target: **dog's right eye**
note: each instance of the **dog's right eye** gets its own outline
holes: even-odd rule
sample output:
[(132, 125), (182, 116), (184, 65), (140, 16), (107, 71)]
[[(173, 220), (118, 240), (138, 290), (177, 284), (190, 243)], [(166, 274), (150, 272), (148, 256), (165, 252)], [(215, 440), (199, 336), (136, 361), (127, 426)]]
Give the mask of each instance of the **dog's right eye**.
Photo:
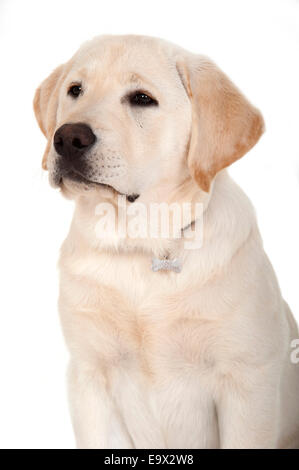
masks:
[(82, 92), (82, 88), (81, 84), (74, 84), (73, 86), (72, 84), (68, 90), (68, 95), (72, 96), (73, 98), (77, 98)]

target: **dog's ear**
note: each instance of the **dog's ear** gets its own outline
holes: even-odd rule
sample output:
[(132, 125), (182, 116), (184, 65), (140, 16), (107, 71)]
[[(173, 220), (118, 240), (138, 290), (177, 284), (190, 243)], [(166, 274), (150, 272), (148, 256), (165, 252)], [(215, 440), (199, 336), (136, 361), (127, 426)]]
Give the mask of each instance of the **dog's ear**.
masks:
[(47, 169), (47, 158), (51, 145), (51, 141), (56, 125), (56, 117), (58, 102), (58, 94), (62, 77), (64, 74), (65, 65), (60, 65), (46, 78), (38, 88), (35, 93), (33, 104), (35, 115), (41, 130), (48, 140), (46, 149), (43, 157), (42, 164), (43, 169)]
[(177, 61), (177, 69), (190, 99), (192, 108), (192, 125), (188, 156), (188, 164), (191, 174), (201, 188), (208, 192), (214, 176), (221, 170), (240, 158), (256, 144), (264, 129), (264, 123), (262, 115), (256, 108), (252, 106), (225, 74), (213, 63), (206, 57), (191, 55)]

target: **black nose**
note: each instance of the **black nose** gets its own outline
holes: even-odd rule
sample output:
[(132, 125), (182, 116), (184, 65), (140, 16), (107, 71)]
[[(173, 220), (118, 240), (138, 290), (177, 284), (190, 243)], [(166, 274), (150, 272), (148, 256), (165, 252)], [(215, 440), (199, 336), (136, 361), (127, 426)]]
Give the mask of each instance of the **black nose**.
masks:
[(55, 132), (53, 142), (54, 142), (54, 146), (58, 154), (71, 160), (72, 159), (82, 156), (96, 141), (96, 137), (89, 126), (83, 123), (76, 123), (72, 124), (64, 124)]

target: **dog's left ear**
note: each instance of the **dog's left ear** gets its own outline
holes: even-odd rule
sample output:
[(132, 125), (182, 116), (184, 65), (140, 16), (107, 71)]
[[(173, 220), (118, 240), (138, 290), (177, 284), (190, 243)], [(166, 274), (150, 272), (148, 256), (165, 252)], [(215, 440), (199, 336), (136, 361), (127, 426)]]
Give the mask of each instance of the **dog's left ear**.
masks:
[(33, 104), (35, 115), (41, 130), (48, 140), (46, 149), (43, 157), (42, 164), (43, 169), (47, 169), (47, 158), (51, 145), (51, 143), (56, 124), (56, 117), (58, 102), (58, 94), (62, 77), (65, 67), (64, 65), (60, 65), (46, 78), (38, 88), (35, 93)]
[(207, 58), (191, 54), (177, 62), (177, 69), (190, 99), (192, 108), (192, 125), (188, 157), (188, 164), (191, 174), (201, 188), (208, 192), (214, 176), (221, 170), (240, 158), (254, 146), (263, 132), (264, 128), (264, 122), (261, 113), (255, 108), (248, 101), (223, 72)]

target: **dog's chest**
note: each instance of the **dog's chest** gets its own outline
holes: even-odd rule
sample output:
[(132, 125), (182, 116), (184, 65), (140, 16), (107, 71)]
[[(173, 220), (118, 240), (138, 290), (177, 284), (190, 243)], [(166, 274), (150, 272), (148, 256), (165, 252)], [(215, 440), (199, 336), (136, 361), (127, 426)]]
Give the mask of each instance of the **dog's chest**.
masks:
[(184, 284), (180, 284), (181, 273), (150, 272), (150, 261), (146, 267), (135, 265), (128, 268), (121, 263), (109, 265), (109, 269), (102, 262), (103, 270), (95, 276), (91, 269), (86, 268), (83, 276), (67, 275), (67, 282), (61, 282), (62, 300), (65, 298), (63, 292), (72, 293), (71, 306), (65, 310), (63, 300), (61, 304), (62, 320), (69, 325), (65, 328), (68, 335), (73, 335), (69, 342), (76, 350), (81, 349), (85, 356), (87, 351), (105, 365), (139, 370), (149, 378), (154, 379), (165, 374), (174, 376), (184, 374), (186, 370), (198, 374), (199, 368), (203, 374), (210, 374), (215, 364), (215, 338), (218, 334), (219, 328), (217, 321), (208, 320), (201, 310), (198, 295), (191, 299)]

